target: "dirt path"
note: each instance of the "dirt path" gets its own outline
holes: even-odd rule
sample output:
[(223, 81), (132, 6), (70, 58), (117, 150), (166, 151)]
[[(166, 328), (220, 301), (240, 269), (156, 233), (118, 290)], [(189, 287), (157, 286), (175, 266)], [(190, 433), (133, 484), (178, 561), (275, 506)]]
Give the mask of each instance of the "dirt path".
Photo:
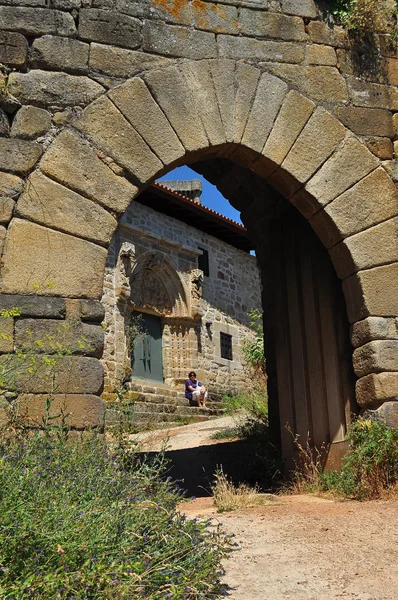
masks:
[[(398, 600), (398, 501), (340, 502), (305, 496), (283, 496), (270, 505), (240, 512), (217, 514), (210, 497), (202, 497), (181, 505), (181, 511), (192, 517), (211, 518), (221, 523), (224, 530), (235, 535), (240, 548), (225, 563), (225, 582), (229, 588), (226, 596), (232, 600), (332, 600), (336, 599), (355, 600)], [(185, 456), (197, 458), (199, 466), (205, 462), (214, 451), (219, 455), (224, 444), (218, 444), (209, 437), (216, 429), (231, 425), (229, 417), (171, 431), (168, 435), (171, 455), (181, 455), (183, 465)], [(161, 447), (164, 433), (147, 435), (147, 450), (155, 451)]]
[(334, 599), (357, 600), (398, 600), (398, 502), (337, 502), (302, 496), (292, 496), (279, 499), (275, 505), (226, 514), (216, 515), (211, 498), (202, 498), (182, 506), (181, 510), (191, 517), (211, 517), (221, 523), (223, 529), (229, 533), (234, 533), (241, 549), (234, 553), (225, 563), (226, 574), (225, 583), (230, 587), (227, 597), (233, 600), (330, 600)]

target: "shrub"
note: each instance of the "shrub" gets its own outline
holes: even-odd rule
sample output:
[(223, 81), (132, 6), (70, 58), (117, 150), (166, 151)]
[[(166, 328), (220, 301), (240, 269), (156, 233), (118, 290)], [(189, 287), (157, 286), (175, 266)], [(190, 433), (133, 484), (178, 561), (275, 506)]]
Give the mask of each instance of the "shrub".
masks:
[(138, 462), (131, 453), (129, 462), (108, 453), (107, 446), (95, 438), (65, 443), (56, 442), (49, 436), (37, 435), (0, 451), (0, 598), (10, 600), (49, 599), (139, 599), (177, 599), (212, 598), (221, 591), (219, 561), (231, 548), (230, 541), (217, 530), (195, 520), (188, 520), (177, 512), (176, 505), (181, 496), (169, 479), (162, 477), (162, 462)]
[(252, 309), (247, 313), (250, 320), (250, 327), (254, 333), (254, 338), (244, 340), (242, 348), (243, 357), (246, 364), (253, 368), (261, 373), (265, 374), (265, 364), (264, 345), (263, 330), (262, 313), (257, 309)]
[(353, 425), (347, 437), (349, 444), (349, 449), (344, 461), (340, 476), (337, 482), (337, 486), (345, 496), (359, 499), (380, 497), (384, 492), (394, 486), (398, 481), (398, 428), (388, 428), (385, 424), (370, 420), (358, 420)]
[(355, 33), (370, 34), (377, 31), (386, 31), (393, 18), (397, 13), (397, 2), (394, 7), (388, 0), (332, 0), (332, 12), (343, 25), (349, 30)]
[(295, 440), (299, 454), (298, 467), (293, 476), (293, 483), (291, 489), (297, 492), (310, 491), (330, 492), (358, 500), (378, 498), (396, 486), (398, 479), (398, 428), (388, 428), (385, 424), (370, 420), (364, 420), (358, 419), (352, 426), (347, 436), (349, 446), (341, 471), (324, 472), (323, 467), (323, 452), (310, 447), (308, 441), (306, 445), (302, 446)]

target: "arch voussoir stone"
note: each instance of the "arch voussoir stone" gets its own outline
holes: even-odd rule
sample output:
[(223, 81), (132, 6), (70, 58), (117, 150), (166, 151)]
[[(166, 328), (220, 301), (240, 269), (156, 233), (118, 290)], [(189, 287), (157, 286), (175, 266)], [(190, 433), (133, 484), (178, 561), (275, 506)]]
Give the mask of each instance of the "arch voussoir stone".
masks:
[(84, 196), (117, 213), (122, 214), (127, 208), (135, 196), (139, 193), (139, 189), (126, 179), (116, 174), (99, 158), (98, 153), (90, 146), (88, 142), (71, 130), (64, 130), (55, 140), (45, 154), (40, 164), (40, 169), (49, 177)]
[(347, 130), (340, 122), (322, 107), (318, 107), (307, 122), (297, 139), (278, 170), (270, 177), (269, 182), (286, 197), (290, 199), (295, 192), (310, 179), (313, 175), (329, 157), (346, 136)]
[(144, 75), (144, 78), (155, 99), (167, 117), (184, 147), (186, 151), (192, 153), (200, 151), (209, 146), (209, 141), (202, 122), (198, 113), (190, 91), (187, 87), (186, 81), (178, 67), (174, 66), (160, 70), (152, 71)]
[(260, 154), (263, 149), (279, 111), (288, 89), (288, 85), (276, 77), (265, 72), (261, 75), (252, 107), (251, 111), (248, 117), (242, 140), (242, 145), (251, 149)]
[(312, 178), (290, 200), (307, 219), (311, 218), (314, 214), (350, 188), (379, 166), (379, 161), (357, 138), (349, 136), (345, 139), (343, 143)]
[(196, 108), (197, 114), (199, 114), (208, 139), (211, 146), (219, 146), (225, 144), (227, 139), (224, 127), (222, 122), (212, 78), (207, 60), (197, 62), (189, 62), (181, 64), (181, 70), (186, 82), (187, 89), (189, 89)]
[(268, 168), (258, 173), (266, 178), (281, 165), (312, 114), (316, 106), (314, 102), (298, 93), (297, 91), (293, 90), (286, 95), (271, 132), (262, 151), (262, 155), (270, 161), (266, 163)]
[(142, 79), (135, 78), (111, 90), (108, 95), (111, 100), (146, 142), (153, 151), (164, 164), (170, 164), (181, 159), (185, 154), (185, 149), (181, 143), (166, 117), (156, 102)]
[(370, 316), (392, 317), (398, 314), (398, 297), (396, 284), (398, 276), (398, 263), (393, 263), (366, 270), (364, 270), (352, 275), (343, 281), (343, 290), (345, 295), (349, 322), (354, 323)]
[(117, 220), (106, 210), (96, 203), (50, 179), (37, 170), (30, 176), (24, 191), (18, 201), (17, 210), (17, 215), (35, 222), (91, 241), (103, 245), (108, 245), (117, 226)]
[(394, 261), (398, 261), (398, 217), (395, 217), (348, 238), (331, 248), (329, 252), (337, 274), (340, 279), (344, 279), (353, 273), (360, 270), (368, 269)]
[(315, 214), (309, 221), (322, 242), (328, 249), (337, 244), (343, 239), (356, 234), (382, 222), (398, 215), (398, 191), (394, 184), (383, 168), (379, 167), (343, 194), (339, 196), (320, 211)]
[(148, 182), (156, 172), (161, 171), (163, 164), (152, 151), (148, 145), (111, 101), (108, 97), (101, 97), (85, 109), (81, 117), (76, 120), (74, 124), (77, 129), (86, 136), (97, 146), (112, 157), (122, 166), (137, 180), (142, 184)]

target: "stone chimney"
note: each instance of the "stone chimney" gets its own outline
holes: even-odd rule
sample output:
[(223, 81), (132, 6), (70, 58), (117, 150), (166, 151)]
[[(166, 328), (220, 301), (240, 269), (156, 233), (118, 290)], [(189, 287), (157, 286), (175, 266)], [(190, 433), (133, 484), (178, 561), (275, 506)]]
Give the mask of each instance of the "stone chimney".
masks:
[(189, 198), (195, 202), (201, 204), (202, 184), (201, 180), (197, 180), (163, 180), (159, 181), (160, 184), (165, 186), (172, 190), (181, 194)]

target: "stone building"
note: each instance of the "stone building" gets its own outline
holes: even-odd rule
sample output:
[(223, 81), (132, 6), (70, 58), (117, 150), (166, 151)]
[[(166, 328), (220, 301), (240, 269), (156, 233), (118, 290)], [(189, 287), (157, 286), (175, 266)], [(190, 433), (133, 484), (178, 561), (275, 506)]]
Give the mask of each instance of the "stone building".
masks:
[[(110, 244), (105, 272), (103, 303), (105, 310), (106, 329), (103, 360), (105, 368), (105, 383), (112, 387), (129, 378), (137, 383), (162, 384), (171, 389), (182, 391), (188, 372), (194, 368), (200, 378), (206, 382), (212, 399), (246, 388), (250, 382), (250, 372), (244, 365), (241, 348), (244, 341), (253, 337), (253, 333), (248, 327), (250, 309), (261, 309), (260, 277), (255, 257), (250, 254), (251, 245), (245, 228), (200, 204), (201, 182), (177, 182), (153, 183), (124, 214)], [(136, 341), (131, 339), (132, 328), (136, 328)]]

